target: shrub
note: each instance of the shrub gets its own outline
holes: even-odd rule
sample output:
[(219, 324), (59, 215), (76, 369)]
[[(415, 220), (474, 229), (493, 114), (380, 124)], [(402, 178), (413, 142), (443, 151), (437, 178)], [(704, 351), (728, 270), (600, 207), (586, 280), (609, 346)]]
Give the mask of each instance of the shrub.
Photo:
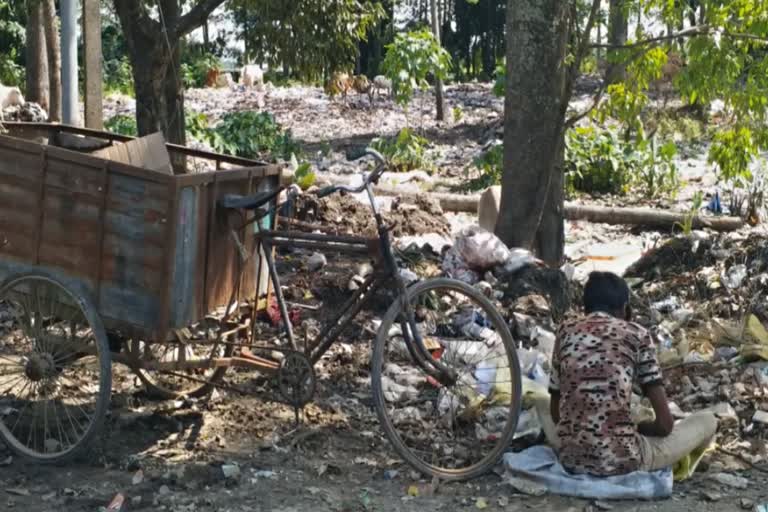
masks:
[(127, 136), (137, 136), (138, 131), (135, 117), (126, 115), (116, 115), (105, 121), (105, 129), (110, 132)]
[(498, 64), (495, 71), (494, 84), (492, 92), (497, 97), (504, 97), (506, 92), (506, 66), (504, 62)]
[(565, 158), (566, 189), (572, 192), (577, 191), (593, 193), (625, 194), (630, 188), (632, 173), (636, 167), (637, 161), (633, 154), (632, 148), (620, 141), (614, 133), (608, 130), (599, 131), (592, 128), (577, 127), (566, 134)]
[(432, 172), (433, 166), (426, 158), (426, 148), (429, 143), (426, 139), (418, 135), (412, 130), (408, 128), (403, 128), (396, 137), (391, 139), (383, 138), (374, 139), (371, 144), (372, 148), (380, 152), (386, 159), (389, 166), (393, 171), (400, 172), (405, 172), (416, 169), (422, 169)]
[(474, 159), (473, 164), (475, 168), (479, 169), (481, 173), (479, 177), (472, 179), (467, 183), (466, 188), (471, 191), (483, 190), (491, 186), (500, 184), (503, 170), (503, 143), (497, 142), (479, 156)]
[(271, 159), (280, 158), (286, 160), (290, 158), (292, 154), (297, 154), (301, 151), (298, 143), (293, 139), (290, 130), (284, 130), (269, 112), (236, 112), (227, 114), (220, 121), (211, 131), (209, 135), (209, 142), (215, 151), (246, 158), (267, 158)]
[[(593, 128), (576, 128), (566, 133), (565, 164), (565, 184), (567, 193), (581, 192), (599, 194), (625, 194), (631, 189), (637, 189), (650, 198), (666, 195), (672, 196), (678, 191), (680, 184), (676, 167), (673, 160), (676, 153), (676, 146), (671, 142), (658, 147), (653, 140), (635, 144), (622, 141), (611, 130), (597, 130)], [(473, 166), (480, 171), (480, 175), (468, 181), (464, 188), (471, 190), (481, 190), (500, 183), (503, 170), (503, 145), (497, 142), (474, 160)]]
[(105, 61), (103, 65), (104, 79), (104, 85), (107, 92), (117, 92), (132, 96), (134, 95), (134, 83), (131, 64), (125, 56), (119, 59), (112, 59)]

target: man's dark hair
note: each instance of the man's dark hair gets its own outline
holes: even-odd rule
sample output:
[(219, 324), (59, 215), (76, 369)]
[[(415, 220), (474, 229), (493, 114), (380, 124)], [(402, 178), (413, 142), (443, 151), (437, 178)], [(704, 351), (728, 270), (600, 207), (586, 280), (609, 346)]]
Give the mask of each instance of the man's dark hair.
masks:
[(588, 314), (598, 311), (614, 314), (613, 313), (621, 312), (629, 303), (630, 299), (630, 291), (628, 285), (622, 278), (615, 274), (610, 272), (596, 272), (591, 273), (585, 286), (583, 298), (585, 311)]

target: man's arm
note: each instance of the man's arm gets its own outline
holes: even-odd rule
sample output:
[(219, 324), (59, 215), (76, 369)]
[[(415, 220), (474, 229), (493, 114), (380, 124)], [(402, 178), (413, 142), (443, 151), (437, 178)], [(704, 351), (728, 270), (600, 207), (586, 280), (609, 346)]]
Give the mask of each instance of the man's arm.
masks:
[(640, 434), (651, 437), (665, 437), (671, 434), (674, 425), (674, 421), (668, 405), (667, 397), (663, 385), (659, 383), (650, 385), (645, 388), (645, 394), (649, 399), (655, 414), (655, 421), (642, 423), (637, 427)]

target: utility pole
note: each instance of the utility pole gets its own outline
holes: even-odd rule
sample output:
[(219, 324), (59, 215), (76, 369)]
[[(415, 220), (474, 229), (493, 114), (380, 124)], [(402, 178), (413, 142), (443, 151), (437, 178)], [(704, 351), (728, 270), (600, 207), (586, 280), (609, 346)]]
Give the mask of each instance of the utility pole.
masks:
[[(437, 77), (435, 86), (436, 102), (436, 111), (437, 109), (436, 118), (439, 122), (445, 120), (445, 107), (444, 98), (443, 83), (441, 79)], [(430, 0), (431, 17), (433, 33), (438, 45), (441, 45), (440, 28), (440, 23), (438, 15), (437, 0)]]
[(62, 62), (62, 111), (64, 124), (79, 125), (78, 89), (77, 29), (77, 12), (78, 0), (61, 0), (60, 6), (61, 10), (61, 40)]
[(86, 127), (98, 130), (103, 130), (102, 68), (102, 48), (101, 29), (100, 0), (83, 0), (83, 33), (85, 68), (85, 123)]

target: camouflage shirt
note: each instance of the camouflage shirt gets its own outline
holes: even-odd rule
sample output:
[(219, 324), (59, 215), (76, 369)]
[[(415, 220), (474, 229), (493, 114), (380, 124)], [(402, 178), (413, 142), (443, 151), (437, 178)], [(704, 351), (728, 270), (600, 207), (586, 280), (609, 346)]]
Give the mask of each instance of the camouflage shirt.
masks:
[(661, 382), (662, 377), (653, 341), (648, 331), (636, 324), (627, 322), (603, 313), (593, 313), (582, 319), (564, 323), (559, 330), (553, 356), (550, 392), (560, 392), (559, 412), (560, 416), (557, 431), (561, 443), (560, 460), (564, 467), (572, 473), (605, 476), (630, 473), (640, 468), (642, 463), (639, 446), (639, 434), (630, 417), (630, 404), (634, 385), (642, 388)]

